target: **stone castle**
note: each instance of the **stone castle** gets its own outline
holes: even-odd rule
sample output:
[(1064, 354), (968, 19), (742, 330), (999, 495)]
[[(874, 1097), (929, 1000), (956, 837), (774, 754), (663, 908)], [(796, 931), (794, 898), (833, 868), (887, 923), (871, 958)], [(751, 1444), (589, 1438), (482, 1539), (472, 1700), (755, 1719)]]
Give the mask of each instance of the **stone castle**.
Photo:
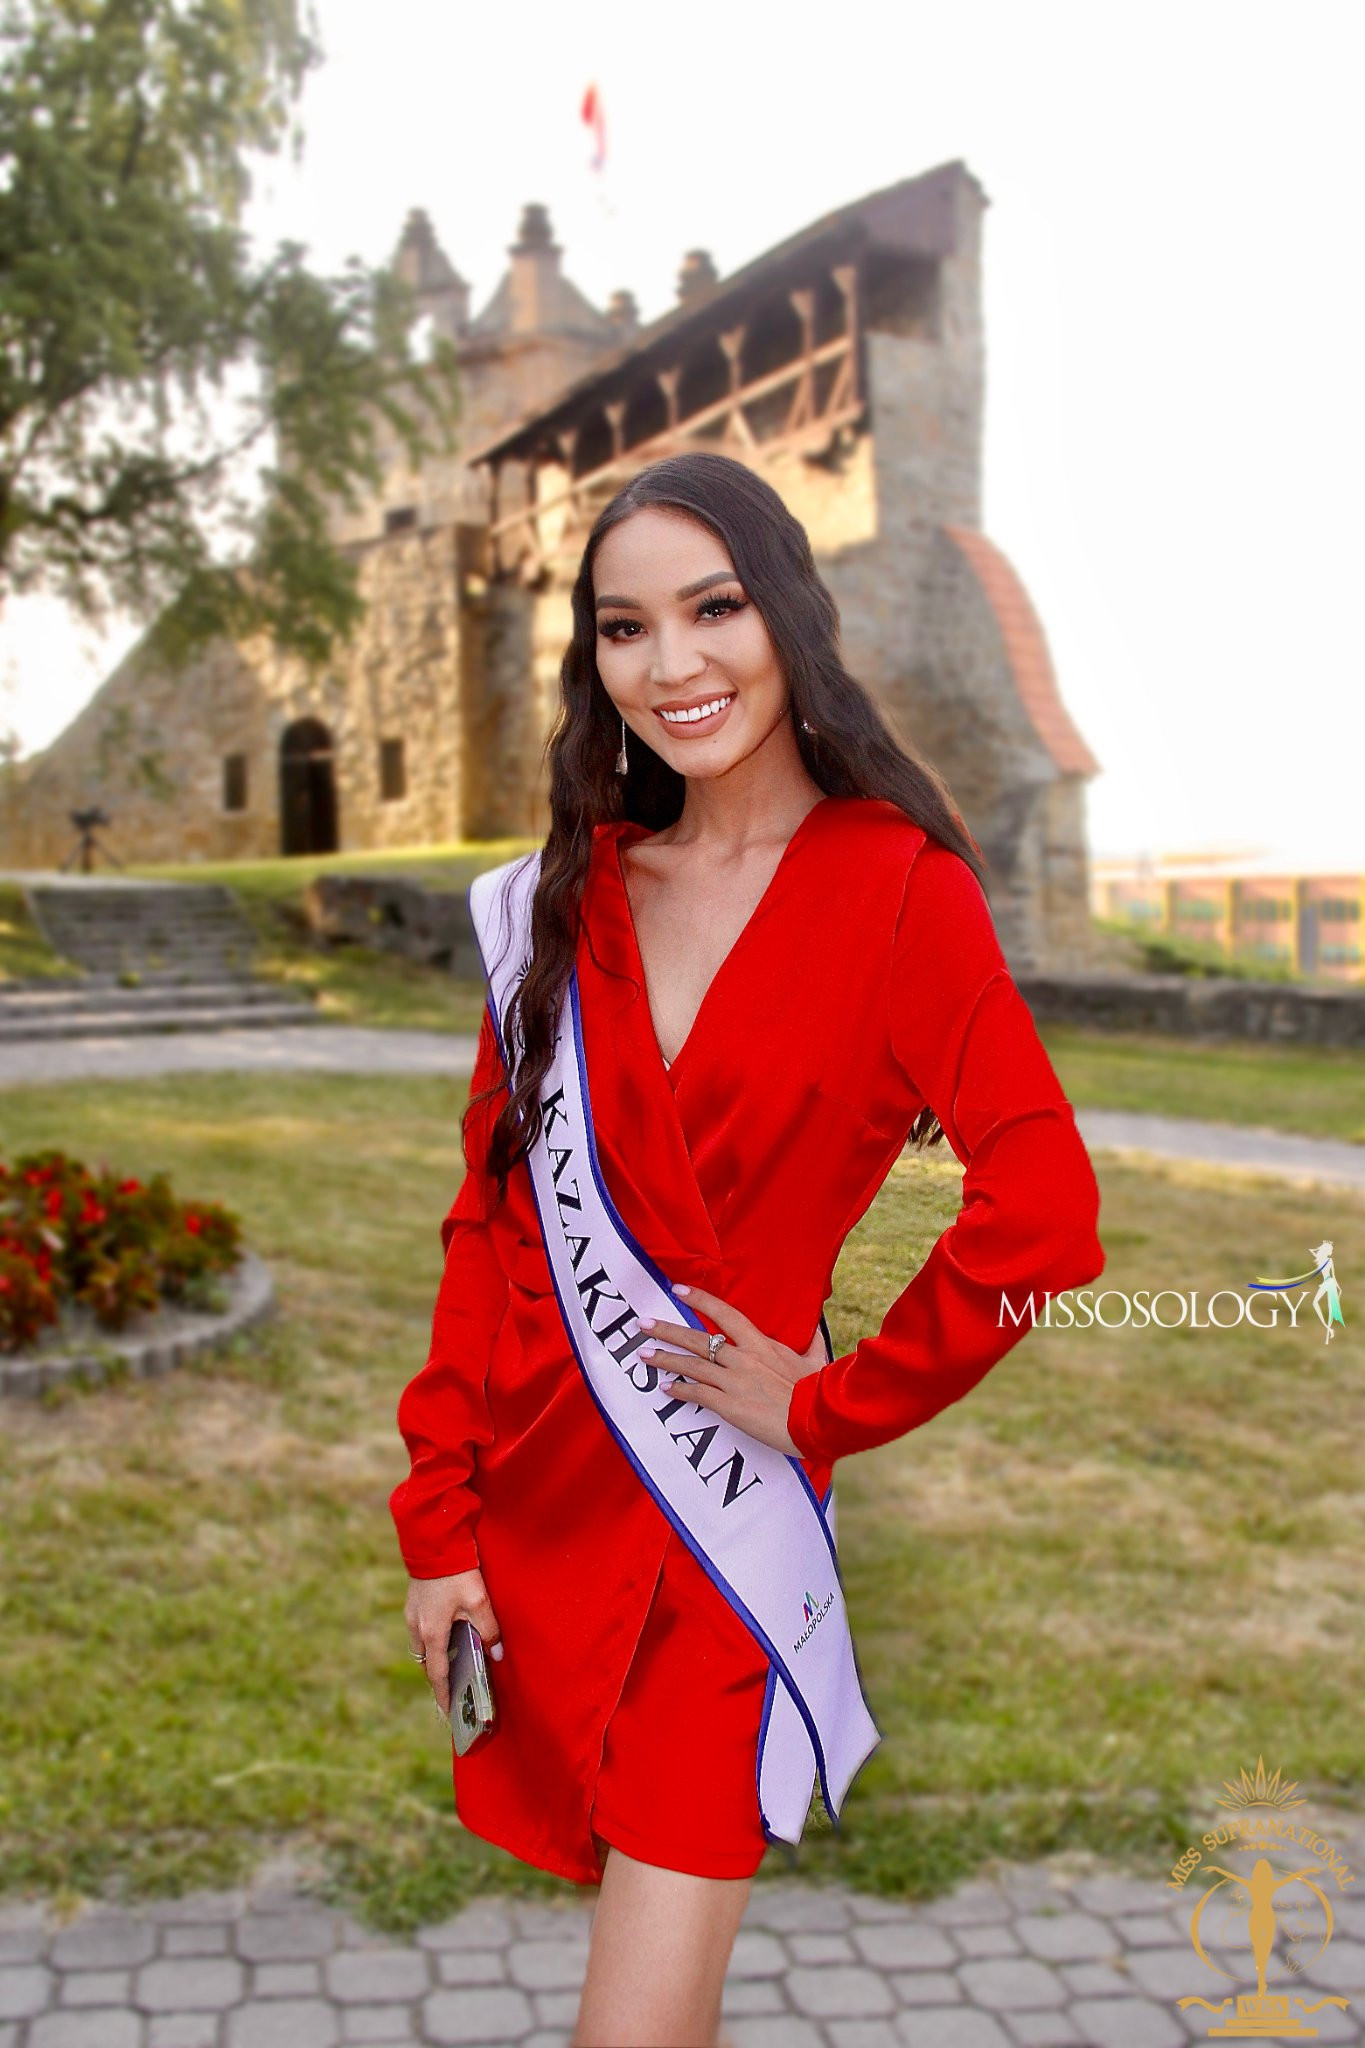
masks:
[(701, 250), (684, 258), (675, 308), (645, 327), (625, 290), (600, 312), (566, 278), (544, 207), (527, 206), (502, 282), (479, 314), (421, 211), (410, 214), (395, 260), (425, 321), (455, 344), (463, 383), (458, 448), (414, 473), (397, 443), (385, 449), (383, 488), (358, 512), (336, 514), (336, 536), (354, 555), (368, 609), (352, 641), (321, 674), (262, 641), (214, 644), (179, 674), (165, 673), (136, 648), (53, 745), (13, 775), (0, 801), (0, 865), (53, 866), (70, 850), (70, 810), (99, 805), (113, 818), (106, 840), (126, 862), (225, 860), (531, 835), (546, 829), (543, 745), (555, 712), (574, 568), (595, 512), (638, 467), (684, 447), (716, 448), (760, 468), (804, 524), (841, 613), (846, 663), (877, 695), (897, 729), (941, 769), (988, 862), (988, 890), (1003, 946), (1015, 970), (1082, 965), (1090, 953), (1084, 786), (1098, 766), (1062, 703), (1040, 621), (1015, 570), (980, 528), (984, 362), (980, 282), (984, 191), (964, 164), (954, 161), (831, 213), (725, 279)]

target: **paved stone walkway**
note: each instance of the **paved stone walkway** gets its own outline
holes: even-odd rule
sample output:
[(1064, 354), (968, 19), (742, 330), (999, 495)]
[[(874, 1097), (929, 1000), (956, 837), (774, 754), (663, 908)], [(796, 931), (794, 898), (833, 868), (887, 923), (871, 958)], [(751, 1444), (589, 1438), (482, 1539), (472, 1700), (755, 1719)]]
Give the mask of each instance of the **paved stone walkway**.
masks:
[(1076, 1120), (1087, 1145), (1265, 1172), (1285, 1180), (1365, 1189), (1365, 1145), (1250, 1127), (1241, 1127), (1171, 1116), (1079, 1108)]
[[(144, 1079), (166, 1074), (219, 1071), (467, 1076), (472, 1070), (477, 1041), (469, 1035), (322, 1025), (310, 1029), (186, 1032), (143, 1038), (115, 1038), (0, 1046), (0, 1088), (98, 1078)], [(1365, 1146), (1274, 1131), (1157, 1115), (1082, 1108), (1076, 1116), (1087, 1145), (1264, 1171), (1288, 1180), (1365, 1189)]]
[[(0, 1904), (0, 2048), (411, 2048), (411, 2044), (562, 2048), (574, 2027), (595, 1894), (548, 1904), (486, 1898), (408, 1942), (395, 1942), (314, 1901), (285, 1864), (244, 1890), (196, 1894), (130, 1911), (94, 1904), (62, 1924), (42, 1904)], [(732, 1958), (723, 2003), (724, 2024), (739, 2048), (1178, 2048), (1228, 2021), (1175, 2002), (1192, 1994), (1215, 2000), (1253, 1986), (1242, 1915), (1219, 1947), (1206, 1908), (1205, 1943), (1234, 1970), (1235, 1984), (1201, 1965), (1187, 1936), (1193, 1898), (1181, 1902), (1158, 1881), (1140, 1881), (1060, 1859), (976, 1880), (924, 1907), (784, 1878), (756, 1882)], [(1323, 2043), (1361, 2043), (1365, 1998), (1365, 1899), (1339, 1904), (1335, 1936), (1320, 1959), (1290, 1975), (1277, 1948), (1268, 1988), (1314, 2004), (1324, 1993), (1347, 1998), (1348, 2011), (1329, 2005), (1302, 2023)], [(1316, 1815), (1329, 1840), (1359, 1868), (1365, 1859), (1365, 1818)]]
[(0, 1089), (94, 1079), (137, 1080), (184, 1073), (224, 1071), (466, 1076), (472, 1072), (477, 1040), (471, 1036), (431, 1032), (372, 1029), (320, 1023), (279, 1029), (174, 1032), (140, 1037), (96, 1037), (0, 1045)]

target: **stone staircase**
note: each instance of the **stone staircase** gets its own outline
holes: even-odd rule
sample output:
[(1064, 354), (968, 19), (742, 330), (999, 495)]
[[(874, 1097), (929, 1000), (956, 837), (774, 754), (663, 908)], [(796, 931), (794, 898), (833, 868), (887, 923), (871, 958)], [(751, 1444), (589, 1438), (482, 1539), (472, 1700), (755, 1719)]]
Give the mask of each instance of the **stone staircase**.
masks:
[(87, 1037), (174, 1031), (279, 1027), (315, 1021), (316, 1011), (306, 993), (256, 978), (256, 937), (229, 890), (221, 886), (98, 881), (32, 883), (25, 892), (35, 924), (55, 953), (82, 971), (81, 978), (0, 984), (0, 1044), (17, 1040)]

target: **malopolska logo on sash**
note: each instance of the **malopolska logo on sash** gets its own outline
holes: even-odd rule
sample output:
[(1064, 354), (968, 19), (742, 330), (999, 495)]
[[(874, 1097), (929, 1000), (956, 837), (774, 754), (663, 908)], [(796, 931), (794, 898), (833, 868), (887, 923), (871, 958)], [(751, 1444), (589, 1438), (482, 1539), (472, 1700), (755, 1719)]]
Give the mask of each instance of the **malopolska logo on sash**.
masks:
[(799, 1653), (808, 1640), (814, 1629), (831, 1609), (833, 1604), (833, 1592), (827, 1594), (823, 1602), (818, 1604), (808, 1589), (803, 1602), (803, 1617), (808, 1626), (792, 1645), (793, 1656)]
[[(856, 1773), (881, 1739), (862, 1689), (837, 1565), (832, 1485), (822, 1505), (800, 1461), (660, 1386), (673, 1347), (661, 1346), (653, 1360), (639, 1359), (642, 1315), (706, 1327), (627, 1228), (603, 1179), (595, 1144), (576, 973), (570, 979), (541, 1093), (542, 1129), (526, 1160), (555, 1293), (569, 1343), (604, 1422), (656, 1502), (764, 1651), (770, 1665), (758, 1747), (757, 1790), (765, 1836), (796, 1843), (801, 1839), (817, 1774), (832, 1824)], [(488, 983), (490, 1012), (508, 1070), (507, 1008), (529, 962), (532, 901), (541, 863), (538, 851), (475, 878), (468, 900)]]

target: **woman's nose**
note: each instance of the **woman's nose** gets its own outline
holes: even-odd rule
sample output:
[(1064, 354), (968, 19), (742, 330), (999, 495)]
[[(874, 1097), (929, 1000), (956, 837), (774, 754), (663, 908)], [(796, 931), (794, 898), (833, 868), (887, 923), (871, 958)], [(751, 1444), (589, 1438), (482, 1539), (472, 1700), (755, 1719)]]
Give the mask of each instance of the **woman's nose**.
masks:
[(694, 679), (705, 671), (706, 656), (688, 633), (661, 630), (654, 635), (650, 680), (660, 687), (675, 687)]

